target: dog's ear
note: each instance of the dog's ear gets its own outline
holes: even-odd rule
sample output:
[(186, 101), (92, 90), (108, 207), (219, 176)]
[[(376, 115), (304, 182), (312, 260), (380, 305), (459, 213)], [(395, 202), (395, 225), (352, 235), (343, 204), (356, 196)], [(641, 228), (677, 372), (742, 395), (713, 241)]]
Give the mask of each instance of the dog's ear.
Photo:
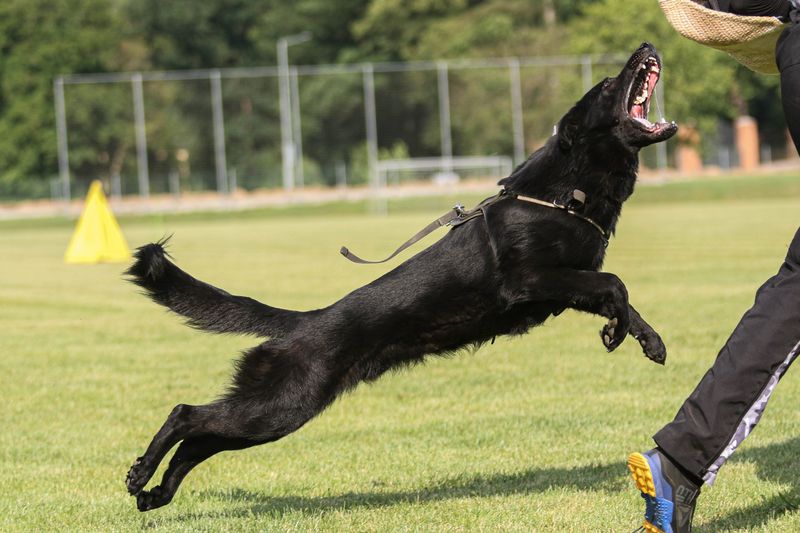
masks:
[(570, 150), (577, 134), (579, 130), (579, 126), (578, 121), (574, 120), (573, 113), (569, 113), (561, 119), (557, 127), (558, 144), (561, 150), (566, 152)]

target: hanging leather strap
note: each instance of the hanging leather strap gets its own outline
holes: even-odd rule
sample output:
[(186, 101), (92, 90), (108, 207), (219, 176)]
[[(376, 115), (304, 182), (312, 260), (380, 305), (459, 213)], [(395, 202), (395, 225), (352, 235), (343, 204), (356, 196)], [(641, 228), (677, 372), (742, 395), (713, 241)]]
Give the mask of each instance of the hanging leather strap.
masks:
[(498, 200), (507, 193), (502, 189), (497, 195), (485, 200), (473, 209), (468, 211), (464, 209), (463, 205), (458, 204), (449, 211), (429, 224), (395, 250), (391, 255), (384, 259), (379, 261), (370, 261), (362, 259), (354, 254), (346, 247), (341, 247), (340, 252), (344, 257), (353, 262), (359, 264), (379, 264), (387, 262), (437, 229), (441, 227), (449, 226), (454, 227), (462, 224), (477, 217), (483, 216), (483, 209)]
[(385, 259), (380, 261), (370, 261), (362, 259), (355, 255), (346, 247), (340, 248), (340, 253), (346, 258), (354, 263), (363, 264), (378, 264), (386, 262), (392, 259), (400, 253), (440, 227), (446, 226), (459, 216), (456, 208), (453, 209), (429, 224), (395, 250), (394, 252)]

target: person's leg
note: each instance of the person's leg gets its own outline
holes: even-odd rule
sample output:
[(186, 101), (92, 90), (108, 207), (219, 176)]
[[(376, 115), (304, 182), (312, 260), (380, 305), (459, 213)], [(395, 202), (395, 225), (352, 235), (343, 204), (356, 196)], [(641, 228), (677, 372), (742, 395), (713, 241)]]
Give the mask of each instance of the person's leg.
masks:
[(800, 154), (800, 23), (795, 23), (782, 32), (776, 48), (776, 59), (781, 77), (781, 85), (782, 101), (786, 122), (797, 149)]
[[(798, 229), (780, 271), (758, 290), (754, 306), (745, 314), (713, 365), (681, 408), (674, 420), (653, 437), (658, 447), (643, 454), (636, 453), (629, 455), (628, 466), (646, 503), (644, 531), (682, 533), (691, 531), (691, 522), (697, 496), (703, 483), (712, 483), (720, 469), (758, 423), (777, 384), (800, 352), (800, 229)], [(790, 18), (794, 23), (783, 32), (776, 48), (776, 59), (781, 75), (782, 100), (787, 125), (800, 154), (800, 0), (791, 0)], [(769, 6), (758, 0), (714, 0), (712, 8), (727, 11), (742, 10), (743, 4)], [(767, 13), (783, 16), (783, 7), (776, 2), (773, 7), (781, 13)]]
[[(674, 421), (663, 428), (654, 438), (659, 447), (675, 462), (691, 475), (712, 481), (722, 465), (757, 423), (775, 385), (797, 355), (800, 336), (800, 258), (800, 230), (791, 245), (785, 261), (779, 272), (759, 289), (754, 306), (744, 316), (719, 355), (716, 362), (681, 408)], [(776, 48), (776, 59), (781, 75), (783, 103), (787, 125), (800, 153), (800, 25), (796, 24), (784, 30)]]
[(800, 229), (790, 246), (785, 262), (776, 275), (771, 278), (758, 290), (753, 307), (747, 311), (720, 352), (715, 362), (680, 409), (674, 420), (655, 435), (654, 440), (665, 454), (689, 473), (708, 482), (713, 480), (720, 467), (757, 423), (775, 386), (798, 354), (800, 335)]
[(644, 454), (631, 454), (628, 463), (637, 485), (647, 503), (646, 525), (655, 526), (648, 531), (691, 532), (691, 521), (696, 497), (703, 482), (711, 484), (720, 469), (758, 422), (778, 382), (800, 352), (800, 229), (798, 229), (784, 262), (779, 271), (758, 290), (753, 307), (746, 312), (712, 366), (680, 409), (674, 420), (653, 436), (658, 448)]

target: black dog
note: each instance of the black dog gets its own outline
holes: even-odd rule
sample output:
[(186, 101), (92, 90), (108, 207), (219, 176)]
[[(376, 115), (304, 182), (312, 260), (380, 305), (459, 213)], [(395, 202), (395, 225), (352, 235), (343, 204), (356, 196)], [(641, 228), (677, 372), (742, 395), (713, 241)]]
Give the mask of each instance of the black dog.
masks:
[[(645, 43), (634, 53), (618, 77), (607, 79), (589, 91), (560, 122), (556, 134), (509, 177), (500, 181), (506, 191), (483, 208), (482, 215), (451, 229), (445, 237), (383, 276), (324, 309), (302, 312), (273, 308), (246, 297), (235, 296), (193, 278), (167, 259), (161, 242), (141, 247), (128, 274), (154, 301), (185, 317), (189, 325), (212, 332), (249, 334), (270, 339), (248, 351), (238, 363), (233, 385), (223, 398), (204, 406), (176, 405), (146, 451), (131, 467), (125, 483), (141, 512), (169, 504), (182, 480), (192, 468), (220, 451), (246, 448), (280, 439), (301, 427), (347, 390), (364, 381), (375, 380), (388, 370), (421, 361), (426, 355), (450, 353), (468, 345), (477, 346), (499, 335), (520, 334), (568, 308), (596, 314), (609, 319), (600, 334), (608, 351), (615, 349), (629, 333), (639, 340), (647, 357), (662, 363), (667, 353), (659, 336), (628, 303), (627, 289), (616, 275), (598, 272), (604, 258), (608, 235), (613, 233), (623, 202), (634, 192), (639, 148), (671, 137), (678, 130), (674, 123), (651, 124), (646, 118), (649, 100), (660, 73), (660, 59), (651, 45)], [(180, 442), (159, 486), (143, 490), (167, 452)], [(532, 203), (525, 198), (570, 206), (571, 211)]]

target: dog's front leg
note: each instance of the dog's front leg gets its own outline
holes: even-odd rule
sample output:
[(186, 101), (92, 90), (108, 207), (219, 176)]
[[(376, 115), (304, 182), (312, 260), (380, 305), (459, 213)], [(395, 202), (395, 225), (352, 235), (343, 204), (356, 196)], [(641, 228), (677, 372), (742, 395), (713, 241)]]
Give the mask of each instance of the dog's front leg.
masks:
[(628, 333), (639, 341), (646, 356), (655, 362), (663, 364), (666, 358), (666, 349), (659, 335), (628, 302), (627, 290), (622, 282), (616, 275), (609, 273), (568, 269), (554, 269), (533, 272), (524, 282), (515, 285), (522, 285), (509, 298), (510, 304), (535, 301), (553, 301), (570, 308), (604, 316), (610, 320), (600, 332), (603, 343), (610, 352), (617, 348)]
[[(627, 290), (621, 280), (615, 275), (610, 273), (569, 269), (553, 269), (532, 272), (527, 278), (506, 288), (506, 293), (510, 305), (540, 301), (554, 302), (562, 306), (599, 315), (608, 318), (608, 322), (601, 332), (601, 338), (608, 351), (612, 351), (620, 345), (630, 331), (631, 323), (631, 309), (628, 303)], [(636, 326), (640, 326), (639, 321), (643, 322), (638, 314), (634, 312), (638, 320)]]
[(630, 333), (641, 345), (644, 353), (648, 358), (655, 362), (664, 365), (667, 355), (666, 348), (660, 336), (641, 316), (632, 306), (629, 306), (629, 311), (631, 323), (630, 329)]

